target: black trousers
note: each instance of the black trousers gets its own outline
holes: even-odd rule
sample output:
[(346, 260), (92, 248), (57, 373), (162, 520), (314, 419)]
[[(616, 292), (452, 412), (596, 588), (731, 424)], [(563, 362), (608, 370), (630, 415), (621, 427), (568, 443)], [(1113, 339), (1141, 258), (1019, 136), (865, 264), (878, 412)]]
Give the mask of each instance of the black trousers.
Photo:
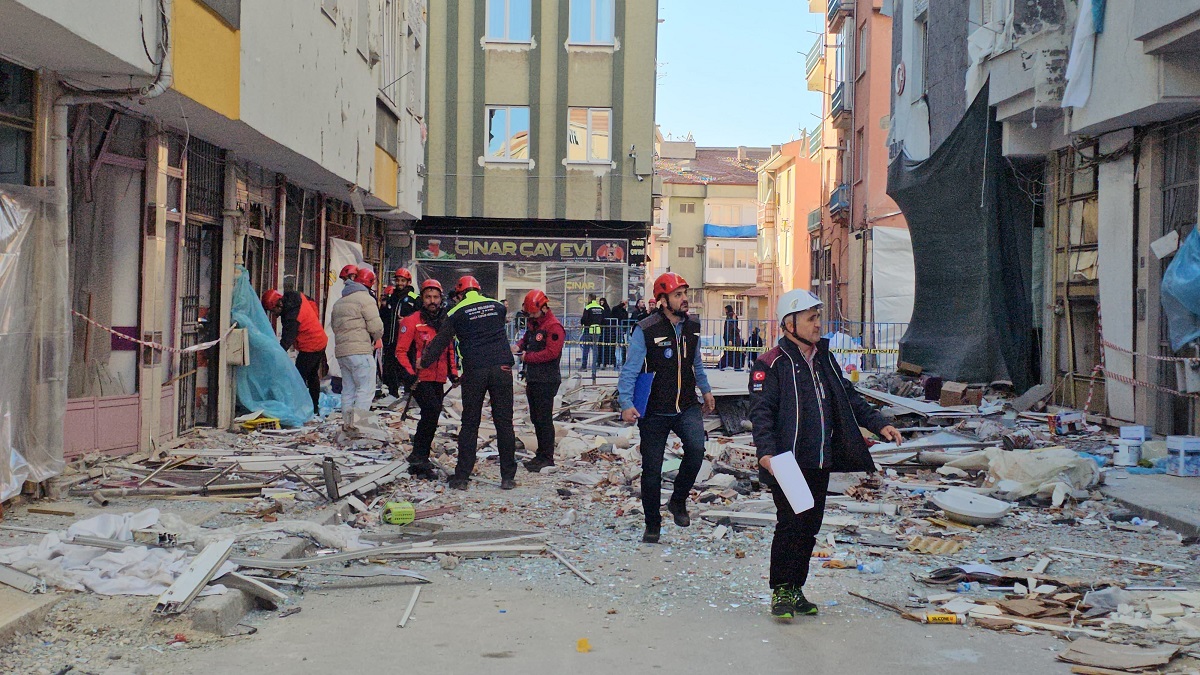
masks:
[(381, 381), (387, 388), (389, 394), (394, 397), (399, 397), (401, 379), (402, 367), (395, 355), (395, 343), (389, 347), (386, 343), (383, 348)]
[(642, 457), (641, 496), (647, 526), (661, 527), (661, 477), (666, 443), (669, 433), (673, 431), (681, 440), (684, 454), (674, 484), (671, 502), (677, 504), (685, 504), (704, 460), (705, 440), (702, 411), (700, 405), (694, 405), (680, 413), (672, 415), (649, 414), (641, 418), (638, 423), (640, 434), (640, 450)]
[(830, 474), (829, 469), (801, 469), (814, 498), (814, 507), (800, 514), (795, 514), (782, 489), (776, 483), (771, 485), (772, 496), (777, 509), (777, 523), (772, 543), (770, 566), (770, 587), (774, 589), (786, 585), (799, 588), (805, 584), (808, 576), (810, 560), (823, 519)]
[(325, 351), (317, 352), (299, 352), (295, 365), (307, 387), (313, 404), (314, 415), (319, 415), (320, 375), (320, 369), (325, 360)]
[(516, 471), (515, 444), (515, 435), (513, 427), (513, 379), (511, 366), (494, 366), (465, 372), (461, 379), (463, 412), (458, 442), (458, 459), (454, 479), (469, 479), (475, 465), (477, 453), (478, 432), (485, 394), (490, 397), (493, 424), (496, 429), (502, 479), (515, 478)]
[(409, 464), (415, 468), (431, 468), (430, 457), (432, 442), (435, 436), (440, 416), (442, 411), (445, 392), (444, 383), (427, 381), (415, 383), (412, 395), (420, 410), (420, 415), (413, 441), (413, 450), (408, 459)]
[(554, 399), (560, 385), (558, 382), (527, 382), (526, 389), (531, 419), (534, 426), (537, 439), (536, 459), (554, 462), (555, 433), (553, 422), (553, 411)]

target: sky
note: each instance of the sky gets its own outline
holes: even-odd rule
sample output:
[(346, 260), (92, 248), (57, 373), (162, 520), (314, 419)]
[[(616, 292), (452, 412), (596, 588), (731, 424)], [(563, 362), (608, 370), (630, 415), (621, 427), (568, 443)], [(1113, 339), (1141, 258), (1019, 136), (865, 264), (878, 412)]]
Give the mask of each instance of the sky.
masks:
[(799, 138), (801, 129), (817, 126), (822, 103), (818, 93), (807, 91), (804, 68), (805, 54), (816, 41), (824, 17), (809, 13), (807, 0), (659, 0), (658, 71), (656, 120), (664, 136), (685, 137), (690, 132), (699, 146), (769, 146)]

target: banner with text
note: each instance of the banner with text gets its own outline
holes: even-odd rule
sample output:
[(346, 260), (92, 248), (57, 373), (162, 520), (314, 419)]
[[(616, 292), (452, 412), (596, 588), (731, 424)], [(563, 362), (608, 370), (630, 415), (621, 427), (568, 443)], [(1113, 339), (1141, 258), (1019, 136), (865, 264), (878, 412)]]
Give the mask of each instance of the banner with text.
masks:
[(450, 260), (568, 262), (629, 263), (629, 239), (492, 237), (430, 234), (416, 236), (416, 250), (415, 257), (419, 260)]

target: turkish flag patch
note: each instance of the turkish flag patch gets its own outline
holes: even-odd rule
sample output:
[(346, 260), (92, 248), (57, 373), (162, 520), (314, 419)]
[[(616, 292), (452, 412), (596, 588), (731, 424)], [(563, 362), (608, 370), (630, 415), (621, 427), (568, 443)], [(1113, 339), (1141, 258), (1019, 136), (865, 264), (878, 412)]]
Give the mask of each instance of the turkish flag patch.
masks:
[(761, 370), (752, 372), (752, 380), (756, 382), (760, 382), (765, 380), (766, 376), (766, 372)]

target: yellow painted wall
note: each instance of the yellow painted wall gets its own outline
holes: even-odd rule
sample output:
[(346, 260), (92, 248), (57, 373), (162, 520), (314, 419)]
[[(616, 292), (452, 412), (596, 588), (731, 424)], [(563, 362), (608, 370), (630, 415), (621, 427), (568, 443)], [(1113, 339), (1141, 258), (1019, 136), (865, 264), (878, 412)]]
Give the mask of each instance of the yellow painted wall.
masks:
[(234, 30), (196, 0), (175, 0), (171, 32), (173, 48), (174, 89), (198, 103), (231, 119), (240, 119), (240, 31)]
[(372, 190), (375, 196), (392, 207), (397, 207), (398, 183), (397, 185), (399, 164), (382, 148), (375, 146), (375, 158)]

